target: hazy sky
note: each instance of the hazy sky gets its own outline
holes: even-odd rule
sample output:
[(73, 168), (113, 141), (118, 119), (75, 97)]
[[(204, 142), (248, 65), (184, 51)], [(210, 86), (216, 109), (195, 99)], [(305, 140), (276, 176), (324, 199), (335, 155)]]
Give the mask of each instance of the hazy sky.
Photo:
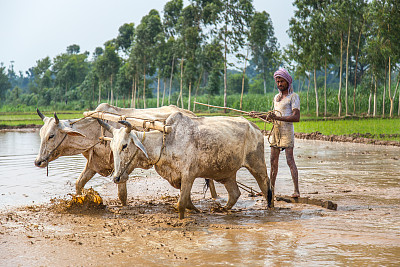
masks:
[[(165, 4), (168, 0), (55, 0), (0, 0), (0, 60), (6, 67), (10, 66), (10, 62), (14, 61), (15, 72), (22, 71), (23, 73), (35, 65), (37, 60), (42, 59), (48, 56), (52, 58), (61, 53), (65, 52), (68, 45), (75, 44), (80, 46), (82, 52), (87, 51), (92, 53), (96, 47), (101, 46), (108, 40), (115, 38), (118, 34), (118, 28), (125, 23), (133, 22), (137, 26), (143, 16), (147, 14), (152, 9), (157, 9), (161, 13)], [(257, 11), (265, 10), (270, 14), (275, 30), (275, 34), (282, 48), (291, 42), (286, 32), (289, 26), (288, 21), (293, 15), (294, 9), (292, 5), (292, 0), (252, 0)]]

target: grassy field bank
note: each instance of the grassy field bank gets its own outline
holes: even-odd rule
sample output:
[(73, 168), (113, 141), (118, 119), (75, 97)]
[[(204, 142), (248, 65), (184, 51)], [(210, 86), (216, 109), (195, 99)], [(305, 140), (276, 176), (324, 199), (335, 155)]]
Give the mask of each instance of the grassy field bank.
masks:
[[(400, 118), (363, 118), (341, 119), (316, 119), (311, 117), (303, 116), (301, 121), (299, 123), (295, 123), (295, 132), (310, 133), (318, 131), (325, 135), (348, 135), (358, 133), (366, 135), (365, 137), (375, 139), (400, 141)], [(24, 126), (33, 124), (36, 125), (42, 125), (43, 123), (36, 112), (0, 112), (0, 127), (15, 126)], [(60, 119), (75, 119), (83, 117), (83, 111), (61, 111), (57, 111), (57, 114)], [(226, 114), (220, 113), (197, 113), (198, 116), (206, 116), (221, 115), (238, 116), (238, 113), (230, 113)], [(264, 125), (264, 122), (248, 118), (254, 122), (262, 129), (270, 130), (272, 126), (269, 124)], [(53, 116), (53, 112), (44, 112), (42, 113), (47, 116)]]

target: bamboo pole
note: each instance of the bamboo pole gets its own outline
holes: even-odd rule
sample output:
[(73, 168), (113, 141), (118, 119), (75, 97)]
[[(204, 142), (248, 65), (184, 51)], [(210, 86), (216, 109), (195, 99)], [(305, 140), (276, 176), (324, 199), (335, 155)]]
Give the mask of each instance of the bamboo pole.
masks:
[(143, 119), (136, 118), (122, 115), (112, 114), (100, 111), (95, 111), (93, 112), (84, 112), (84, 116), (86, 117), (90, 117), (117, 122), (121, 120), (125, 120), (132, 124), (133, 126), (140, 127), (147, 129), (152, 129), (168, 133), (171, 132), (172, 128), (171, 126), (166, 126), (163, 122), (159, 121)]
[(249, 112), (240, 110), (232, 108), (227, 107), (223, 107), (211, 105), (198, 102), (193, 102), (196, 104), (202, 105), (215, 108), (226, 109), (242, 113), (249, 115), (251, 113)]
[[(245, 111), (237, 109), (227, 107), (223, 107), (211, 105), (198, 102), (194, 102), (194, 104), (197, 104), (206, 106), (210, 107), (223, 109), (228, 110), (230, 110), (242, 113), (248, 115), (250, 115), (250, 112)], [(265, 122), (270, 123), (272, 122), (267, 120), (266, 120), (262, 118), (259, 116), (257, 116), (257, 118)], [(260, 113), (262, 113), (261, 111)]]

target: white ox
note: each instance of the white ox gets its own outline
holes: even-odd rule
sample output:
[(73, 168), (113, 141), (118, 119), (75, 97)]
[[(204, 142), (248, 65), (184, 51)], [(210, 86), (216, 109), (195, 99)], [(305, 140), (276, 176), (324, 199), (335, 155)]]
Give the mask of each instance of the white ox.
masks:
[(114, 135), (110, 145), (113, 152), (115, 170), (113, 176), (114, 182), (118, 184), (125, 183), (128, 176), (135, 168), (151, 168), (154, 164), (156, 172), (167, 180), (174, 187), (180, 190), (180, 197), (178, 203), (179, 217), (183, 220), (186, 208), (196, 210), (190, 199), (190, 193), (194, 180), (199, 177), (209, 178), (224, 184), (229, 196), (226, 208), (230, 209), (237, 201), (241, 193), (236, 182), (236, 172), (242, 167), (246, 167), (255, 178), (270, 207), (272, 203), (272, 192), (265, 162), (264, 149), (264, 139), (262, 133), (256, 125), (241, 117), (213, 117), (191, 118), (179, 112), (173, 114), (167, 119), (166, 124), (171, 126), (172, 131), (163, 138), (163, 132), (153, 131), (145, 134), (134, 130), (128, 122), (120, 121), (127, 127), (117, 129), (99, 120), (102, 125)]
[[(48, 163), (62, 156), (76, 155), (82, 153), (87, 160), (86, 165), (76, 182), (76, 193), (80, 194), (86, 183), (97, 173), (103, 176), (108, 176), (112, 174), (114, 167), (110, 146), (106, 143), (100, 143), (99, 138), (103, 134), (101, 128), (96, 119), (91, 118), (87, 118), (80, 120), (59, 120), (55, 113), (54, 118), (45, 116), (37, 109), (38, 114), (42, 119), (44, 123), (40, 130), (41, 143), (39, 151), (34, 164), (39, 167), (46, 167)], [(96, 108), (96, 111), (100, 111), (109, 112), (121, 115), (132, 116), (148, 119), (165, 119), (172, 113), (178, 111), (183, 112), (189, 116), (195, 116), (191, 111), (184, 110), (172, 105), (159, 108), (139, 109), (125, 109), (116, 107), (103, 103)], [(118, 184), (118, 196), (123, 205), (126, 205), (127, 191), (125, 182)], [(110, 123), (118, 127), (119, 123)]]

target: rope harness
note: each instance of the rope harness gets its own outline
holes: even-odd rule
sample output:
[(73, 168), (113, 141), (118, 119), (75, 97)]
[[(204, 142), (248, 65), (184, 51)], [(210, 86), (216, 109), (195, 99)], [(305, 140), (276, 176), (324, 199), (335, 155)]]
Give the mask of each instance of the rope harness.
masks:
[(51, 156), (58, 148), (60, 146), (67, 136), (67, 134), (64, 135), (64, 136), (57, 146), (46, 156), (44, 160), (46, 163), (46, 173), (47, 177), (49, 173), (49, 164), (48, 160)]
[[(159, 156), (158, 158), (154, 163), (150, 163), (150, 165), (156, 165), (159, 161), (161, 159), (162, 153), (165, 147), (166, 132), (164, 130), (163, 132), (162, 143)], [(139, 150), (138, 147), (135, 152), (130, 158), (129, 160), (125, 165), (121, 172), (121, 173), (125, 173), (128, 166), (129, 166), (136, 156)], [(145, 135), (146, 131), (143, 131), (143, 136), (141, 142), (143, 143), (145, 139)], [(164, 129), (165, 127), (166, 125), (164, 125)], [(165, 124), (165, 122), (163, 123)]]
[[(97, 113), (99, 118), (100, 119), (108, 121), (104, 117), (105, 114), (108, 114), (118, 116), (116, 120), (126, 120), (130, 118), (134, 119), (138, 119), (143, 121), (142, 127), (143, 131), (143, 136), (142, 143), (144, 140), (146, 131), (150, 131), (151, 126), (157, 121), (164, 123), (162, 132), (163, 132), (162, 144), (159, 156), (157, 160), (150, 165), (155, 165), (161, 160), (162, 153), (165, 148), (166, 130), (166, 126), (165, 119), (153, 119), (153, 120), (136, 116), (131, 116), (121, 115), (116, 113), (104, 111), (94, 111), (89, 113), (88, 113), (81, 118), (71, 123), (71, 125), (80, 121)], [(123, 172), (125, 172), (126, 168), (131, 164), (137, 154), (139, 149), (137, 149), (128, 162), (125, 164)], [(104, 129), (102, 126), (102, 135), (100, 138), (101, 140), (88, 149), (92, 148), (99, 143), (104, 142)], [(132, 128), (137, 131), (140, 131), (136, 126), (132, 125)], [(111, 173), (115, 170), (113, 169)], [(148, 126), (145, 125), (148, 123)]]

